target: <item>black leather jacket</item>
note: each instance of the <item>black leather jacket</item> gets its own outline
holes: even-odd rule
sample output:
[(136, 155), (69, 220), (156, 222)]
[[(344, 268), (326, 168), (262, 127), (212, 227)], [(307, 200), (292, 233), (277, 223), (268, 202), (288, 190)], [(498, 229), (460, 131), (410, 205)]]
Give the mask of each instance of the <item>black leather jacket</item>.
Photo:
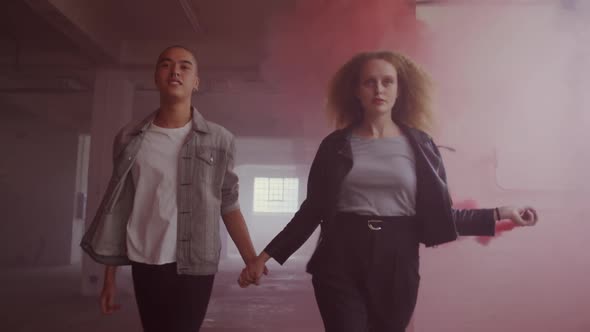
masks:
[[(456, 240), (459, 235), (470, 235), (491, 236), (495, 235), (495, 223), (493, 209), (458, 210), (452, 208), (452, 202), (447, 186), (446, 175), (439, 150), (430, 136), (422, 131), (402, 125), (399, 125), (412, 146), (416, 160), (417, 191), (416, 202), (416, 215), (420, 241), (429, 247)], [(352, 168), (353, 162), (350, 141), (352, 127), (333, 132), (322, 141), (312, 164), (308, 178), (307, 197), (296, 214), (286, 226), (263, 250), (282, 265), (311, 235), (320, 223), (329, 220), (335, 215), (338, 197), (342, 181)]]

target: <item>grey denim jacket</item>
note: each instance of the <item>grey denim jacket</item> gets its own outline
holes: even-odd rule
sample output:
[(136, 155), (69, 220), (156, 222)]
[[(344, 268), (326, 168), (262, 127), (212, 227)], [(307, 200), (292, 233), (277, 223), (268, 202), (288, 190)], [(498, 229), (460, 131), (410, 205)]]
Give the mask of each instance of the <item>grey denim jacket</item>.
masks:
[[(233, 135), (223, 127), (207, 121), (196, 109), (192, 108), (192, 128), (180, 151), (178, 165), (177, 205), (178, 209), (177, 244), (177, 269), (179, 274), (204, 275), (213, 274), (217, 272), (221, 249), (220, 232), (220, 216), (239, 208), (238, 197), (238, 178), (234, 171), (235, 140)], [(113, 172), (102, 201), (93, 220), (82, 239), (81, 246), (96, 262), (107, 265), (127, 265), (131, 263), (128, 258), (126, 249), (127, 225), (133, 207), (135, 188), (131, 172), (132, 167), (146, 132), (156, 113), (156, 111), (138, 124), (131, 124), (123, 128), (115, 138), (113, 150)]]

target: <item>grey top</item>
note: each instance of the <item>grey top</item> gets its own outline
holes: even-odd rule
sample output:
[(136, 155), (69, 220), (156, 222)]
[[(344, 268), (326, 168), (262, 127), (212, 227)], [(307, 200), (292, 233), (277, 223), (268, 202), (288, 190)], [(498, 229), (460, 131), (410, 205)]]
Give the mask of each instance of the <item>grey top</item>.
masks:
[(351, 136), (351, 146), (353, 158), (353, 167), (343, 181), (338, 203), (337, 210), (343, 212), (352, 212), (363, 215), (392, 216), (415, 216), (415, 209), (417, 185), (414, 154), (409, 142), (405, 136), (383, 138), (376, 139)]

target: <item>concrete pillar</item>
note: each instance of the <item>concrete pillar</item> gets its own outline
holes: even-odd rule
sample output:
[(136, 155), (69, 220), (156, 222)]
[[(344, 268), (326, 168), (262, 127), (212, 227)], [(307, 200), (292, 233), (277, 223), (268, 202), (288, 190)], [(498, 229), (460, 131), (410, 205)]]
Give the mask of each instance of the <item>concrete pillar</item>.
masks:
[[(96, 75), (92, 110), (90, 158), (88, 177), (88, 196), (86, 225), (88, 226), (95, 214), (107, 186), (112, 170), (112, 150), (114, 137), (121, 128), (132, 120), (133, 112), (134, 86), (127, 78), (125, 73), (112, 69), (99, 69)], [(86, 295), (97, 295), (101, 288), (104, 268), (91, 260), (89, 256), (84, 255), (82, 262), (82, 293)]]

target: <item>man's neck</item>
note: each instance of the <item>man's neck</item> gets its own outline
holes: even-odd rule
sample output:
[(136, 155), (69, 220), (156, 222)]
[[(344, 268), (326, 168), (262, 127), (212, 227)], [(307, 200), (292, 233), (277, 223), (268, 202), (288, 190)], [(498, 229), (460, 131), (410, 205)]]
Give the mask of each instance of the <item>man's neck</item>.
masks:
[(155, 117), (154, 122), (157, 126), (165, 128), (179, 128), (184, 126), (191, 120), (192, 114), (190, 102), (185, 103), (161, 104), (160, 108)]

